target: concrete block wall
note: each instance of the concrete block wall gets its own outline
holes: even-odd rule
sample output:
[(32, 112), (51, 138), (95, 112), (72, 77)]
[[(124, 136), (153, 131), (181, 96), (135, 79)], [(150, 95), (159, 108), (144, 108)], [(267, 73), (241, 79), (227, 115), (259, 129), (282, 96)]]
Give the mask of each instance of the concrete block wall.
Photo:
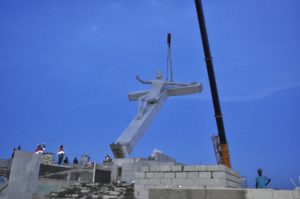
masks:
[(151, 166), (141, 166), (140, 171), (135, 173), (135, 197), (138, 199), (148, 199), (149, 189), (162, 188), (228, 188), (240, 188), (241, 184), (241, 179), (239, 174), (232, 170), (222, 165), (193, 165), (195, 166), (187, 165), (155, 165)]
[[(116, 182), (119, 177), (122, 182), (132, 183), (135, 179), (135, 173), (140, 171), (144, 172), (143, 167), (146, 166), (147, 168), (159, 166), (164, 165), (173, 165), (176, 163), (174, 162), (158, 162), (154, 160), (150, 160), (138, 158), (123, 158), (119, 159), (114, 159), (112, 164), (111, 167), (111, 178), (112, 182)], [(118, 168), (121, 168), (122, 172), (121, 171), (121, 176), (118, 176)]]

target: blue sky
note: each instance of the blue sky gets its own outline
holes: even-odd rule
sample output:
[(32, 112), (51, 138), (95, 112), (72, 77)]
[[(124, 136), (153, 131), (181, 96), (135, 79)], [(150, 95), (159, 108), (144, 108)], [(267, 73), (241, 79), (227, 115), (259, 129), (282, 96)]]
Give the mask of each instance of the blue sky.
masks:
[[(74, 0), (55, 1), (21, 0), (12, 1), (2, 0), (0, 4), (0, 89), (1, 93), (0, 104), (0, 158), (9, 158), (13, 148), (20, 144), (25, 151), (33, 151), (38, 143), (46, 142), (47, 150), (56, 153), (59, 144), (64, 144), (66, 152), (70, 158), (86, 153), (90, 155), (94, 161), (101, 162), (107, 152), (111, 154), (109, 144), (115, 141), (137, 113), (137, 103), (128, 101), (127, 96), (129, 92), (148, 88), (135, 80), (137, 74), (144, 79), (152, 79), (158, 70), (165, 72), (167, 51), (166, 35), (169, 30), (172, 34), (172, 46), (175, 81), (182, 82), (197, 81), (203, 83), (204, 91), (197, 95), (170, 98), (135, 149), (131, 157), (147, 157), (156, 148), (186, 164), (216, 164), (210, 136), (217, 133), (196, 13), (193, 1), (179, 0), (113, 1), (95, 0), (84, 1)], [(203, 0), (206, 21), (225, 126), (233, 167), (248, 179), (249, 186), (253, 187), (257, 168), (261, 167), (272, 180), (270, 188), (292, 189), (288, 177), (295, 178), (300, 175), (299, 115), (300, 83), (299, 77), (300, 27), (299, 21), (300, 0), (279, 0), (213, 1)]]

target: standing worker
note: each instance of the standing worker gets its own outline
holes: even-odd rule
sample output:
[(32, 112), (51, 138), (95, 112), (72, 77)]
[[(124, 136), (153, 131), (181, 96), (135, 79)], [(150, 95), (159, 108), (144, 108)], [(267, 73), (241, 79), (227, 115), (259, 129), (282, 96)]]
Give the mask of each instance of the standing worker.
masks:
[(16, 148), (13, 148), (13, 153), (12, 151), (11, 159), (15, 158), (14, 157), (14, 153), (15, 155)]
[(107, 154), (105, 158), (104, 162), (111, 162), (112, 161), (111, 157)]
[(64, 149), (62, 143), (59, 147), (58, 152), (58, 164), (62, 164), (62, 163), (64, 156)]
[(43, 152), (43, 148), (41, 144), (38, 144), (36, 150), (35, 149), (35, 154), (42, 154)]
[(44, 154), (46, 149), (45, 143), (43, 143), (41, 144), (43, 151)]
[(262, 173), (262, 169), (260, 168), (256, 171), (258, 172), (258, 176), (256, 178), (256, 188), (261, 189), (267, 188), (265, 187), (270, 183), (271, 179), (266, 176), (263, 176)]

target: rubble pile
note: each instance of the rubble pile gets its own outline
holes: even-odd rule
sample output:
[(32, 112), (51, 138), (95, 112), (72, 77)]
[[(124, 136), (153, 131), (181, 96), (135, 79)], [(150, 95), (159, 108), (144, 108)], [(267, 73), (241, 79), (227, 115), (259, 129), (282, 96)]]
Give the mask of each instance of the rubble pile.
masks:
[(5, 181), (9, 178), (9, 174), (10, 172), (8, 168), (0, 168), (0, 185), (2, 181), (4, 182)]
[(73, 199), (77, 198), (84, 199), (134, 199), (134, 192), (133, 187), (132, 185), (124, 186), (120, 186), (108, 184), (96, 183), (76, 183), (76, 184), (70, 187), (63, 189), (59, 192), (52, 192), (44, 196), (45, 199)]

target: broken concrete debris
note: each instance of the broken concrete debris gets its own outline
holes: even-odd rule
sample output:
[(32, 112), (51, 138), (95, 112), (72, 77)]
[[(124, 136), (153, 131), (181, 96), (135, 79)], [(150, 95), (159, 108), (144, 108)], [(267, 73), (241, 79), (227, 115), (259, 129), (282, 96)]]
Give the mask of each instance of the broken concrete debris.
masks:
[(52, 192), (44, 196), (45, 199), (50, 199), (57, 198), (55, 199), (64, 198), (74, 198), (95, 199), (134, 199), (134, 193), (133, 186), (120, 186), (108, 184), (96, 183), (77, 183), (72, 186), (64, 189), (63, 189), (59, 192)]

